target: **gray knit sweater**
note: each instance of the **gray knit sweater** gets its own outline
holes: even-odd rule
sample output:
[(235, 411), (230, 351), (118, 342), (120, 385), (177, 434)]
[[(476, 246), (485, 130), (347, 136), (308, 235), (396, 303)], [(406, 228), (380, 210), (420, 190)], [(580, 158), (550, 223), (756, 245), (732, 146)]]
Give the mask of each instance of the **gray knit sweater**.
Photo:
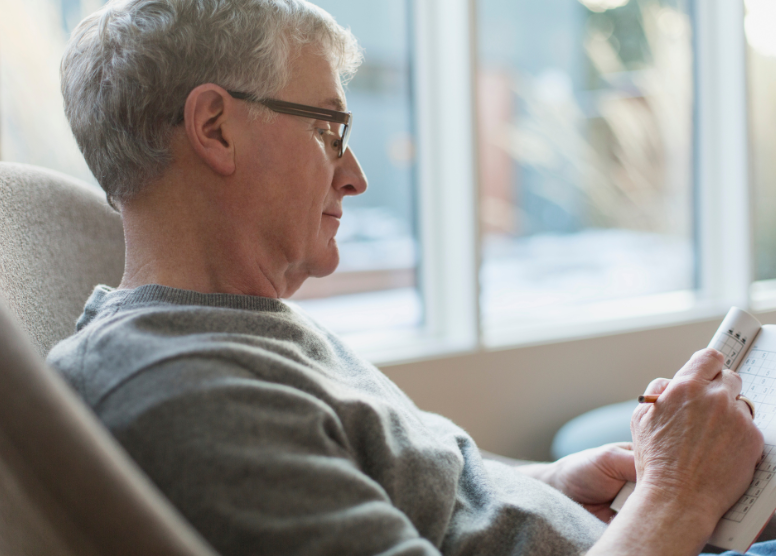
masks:
[(463, 430), (442, 417), (422, 411), (380, 371), (357, 356), (337, 338), (294, 307), (275, 299), (221, 294), (204, 294), (151, 285), (128, 291), (97, 287), (77, 324), (77, 334), (54, 347), (48, 361), (60, 370), (147, 474), (212, 545), (224, 555), (456, 555), (473, 554), (580, 555), (602, 534), (604, 526), (578, 505), (551, 488), (497, 462), (483, 461), (473, 441)]

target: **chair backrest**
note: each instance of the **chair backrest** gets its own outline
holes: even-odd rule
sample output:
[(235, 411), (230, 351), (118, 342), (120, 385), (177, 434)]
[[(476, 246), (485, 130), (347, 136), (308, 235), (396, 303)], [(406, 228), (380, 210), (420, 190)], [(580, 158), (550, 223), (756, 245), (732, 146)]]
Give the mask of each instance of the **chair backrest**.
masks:
[(123, 271), (124, 251), (123, 231), (119, 215), (108, 206), (104, 196), (95, 188), (59, 173), (27, 165), (0, 162), (0, 289), (12, 311), (31, 338), (39, 354), (45, 355), (55, 343), (73, 333), (75, 321), (82, 312), (85, 302), (96, 284), (118, 285)]
[(135, 465), (118, 444), (57, 374), (43, 363), (5, 306), (0, 301), (0, 555), (9, 556), (216, 556), (214, 552), (179, 515)]
[(24, 165), (0, 163), (0, 392), (0, 553), (4, 556), (216, 556), (214, 552), (163, 497), (92, 414), (55, 372), (49, 369), (41, 359), (56, 342), (74, 333), (74, 324), (95, 284), (118, 285), (123, 269), (124, 248), (121, 220), (96, 189), (58, 173)]

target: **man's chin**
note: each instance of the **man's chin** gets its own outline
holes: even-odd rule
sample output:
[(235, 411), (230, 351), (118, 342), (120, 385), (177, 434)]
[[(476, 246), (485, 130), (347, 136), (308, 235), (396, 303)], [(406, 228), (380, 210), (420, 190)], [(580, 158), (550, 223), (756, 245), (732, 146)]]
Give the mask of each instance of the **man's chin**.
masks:
[[(311, 284), (306, 287), (303, 284), (310, 278), (322, 278), (331, 275), (337, 269), (339, 262), (339, 253), (336, 243), (332, 240), (325, 251), (319, 252), (317, 257), (312, 260), (308, 259), (294, 268), (287, 276), (287, 289), (281, 296), (285, 298), (289, 298), (300, 293), (299, 299), (314, 297), (320, 297), (320, 292), (318, 287)], [(317, 293), (311, 296), (311, 292)]]
[(336, 242), (333, 238), (326, 251), (320, 258), (312, 263), (309, 268), (310, 270), (309, 277), (320, 278), (331, 275), (338, 267), (340, 260), (338, 247)]

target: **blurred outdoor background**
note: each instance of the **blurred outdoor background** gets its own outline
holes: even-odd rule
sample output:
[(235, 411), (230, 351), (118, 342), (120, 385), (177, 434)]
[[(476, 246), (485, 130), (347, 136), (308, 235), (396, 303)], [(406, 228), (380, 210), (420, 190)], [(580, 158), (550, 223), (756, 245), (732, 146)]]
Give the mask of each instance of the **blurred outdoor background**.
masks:
[[(480, 274), (482, 319), (487, 327), (517, 322), (551, 322), (578, 308), (604, 301), (692, 289), (697, 286), (694, 187), (694, 66), (691, 0), (477, 0), (476, 119), (482, 267)], [(341, 251), (341, 266), (332, 277), (308, 281), (294, 298), (337, 332), (417, 328), (424, 323), (423, 297), (417, 285), (423, 268), (418, 233), (418, 163), (413, 65), (414, 3), (410, 0), (315, 0), (356, 34), (365, 51), (365, 64), (348, 86), (348, 103), (356, 118), (351, 144), (370, 180), (367, 194), (347, 200), (338, 239)], [(0, 0), (0, 159), (40, 165), (94, 182), (69, 132), (59, 91), (58, 66), (66, 39), (79, 20), (102, 5), (101, 0)], [(755, 191), (756, 279), (776, 279), (776, 198), (772, 185), (776, 179), (776, 94), (776, 1), (746, 0), (753, 179)]]
[(746, 11), (745, 28), (748, 44), (749, 123), (752, 185), (754, 193), (755, 280), (776, 280), (776, 50), (776, 3), (771, 0), (745, 0)]
[(555, 0), (546, 1), (480, 0), (478, 16), (480, 63), (478, 77), (479, 104), (481, 219), (483, 230), (482, 309), (487, 326), (517, 320), (533, 323), (557, 320), (580, 304), (694, 288), (695, 268), (692, 153), (693, 135), (693, 64), (692, 31), (687, 2), (676, 0)]

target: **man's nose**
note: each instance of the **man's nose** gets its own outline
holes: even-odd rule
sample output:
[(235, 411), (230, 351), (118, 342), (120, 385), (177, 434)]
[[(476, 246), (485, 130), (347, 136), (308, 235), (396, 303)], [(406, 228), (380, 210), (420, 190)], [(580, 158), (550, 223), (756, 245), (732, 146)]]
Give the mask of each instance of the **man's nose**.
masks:
[(359, 195), (365, 192), (368, 186), (367, 179), (355, 155), (349, 146), (342, 155), (335, 180), (335, 187), (342, 190), (345, 195)]

